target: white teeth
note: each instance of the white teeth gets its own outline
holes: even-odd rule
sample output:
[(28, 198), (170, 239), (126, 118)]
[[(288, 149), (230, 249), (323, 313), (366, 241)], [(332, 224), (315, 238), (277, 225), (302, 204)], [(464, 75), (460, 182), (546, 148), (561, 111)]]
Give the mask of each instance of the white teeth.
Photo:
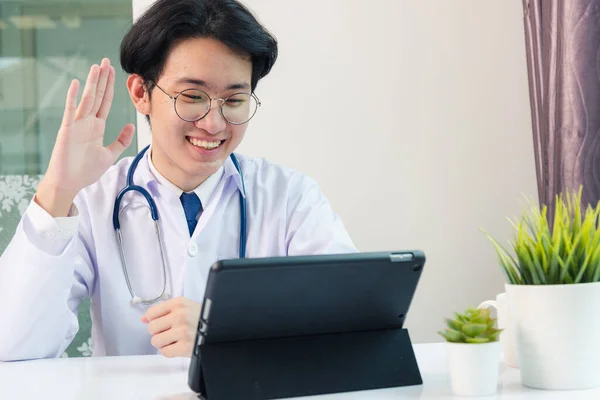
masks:
[(212, 141), (198, 140), (194, 138), (188, 138), (188, 141), (194, 145), (200, 147), (207, 149), (213, 149), (219, 146), (222, 143), (219, 141), (214, 142)]

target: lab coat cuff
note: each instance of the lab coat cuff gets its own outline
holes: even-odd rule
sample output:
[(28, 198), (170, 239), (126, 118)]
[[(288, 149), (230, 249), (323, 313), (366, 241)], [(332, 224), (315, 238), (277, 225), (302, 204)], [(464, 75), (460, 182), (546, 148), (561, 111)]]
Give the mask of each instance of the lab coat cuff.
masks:
[(72, 238), (76, 234), (78, 229), (79, 217), (79, 213), (77, 207), (73, 204), (72, 204), (67, 217), (60, 217), (54, 218), (58, 227), (61, 237), (68, 239)]
[(59, 255), (63, 252), (77, 232), (79, 220), (78, 211), (76, 207), (72, 206), (68, 217), (58, 218), (54, 218), (49, 214), (33, 199), (30, 204), (25, 213), (23, 226), (30, 241), (38, 248), (49, 254), (55, 255)]

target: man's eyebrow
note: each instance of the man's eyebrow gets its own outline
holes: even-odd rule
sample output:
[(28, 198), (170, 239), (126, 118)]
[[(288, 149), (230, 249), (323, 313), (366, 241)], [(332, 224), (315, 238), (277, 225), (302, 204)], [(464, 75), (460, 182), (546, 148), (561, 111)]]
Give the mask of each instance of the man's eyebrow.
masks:
[(246, 90), (250, 88), (250, 85), (247, 83), (236, 83), (238, 84), (233, 84), (228, 86), (226, 89), (227, 90), (236, 90), (241, 89)]
[[(209, 85), (204, 81), (200, 79), (191, 78), (187, 77), (184, 77), (177, 80), (176, 79), (176, 83), (187, 83), (198, 86), (211, 89), (211, 85)], [(250, 88), (250, 84), (243, 82), (245, 83), (237, 83), (226, 86), (226, 90), (237, 90), (241, 89), (246, 90)]]

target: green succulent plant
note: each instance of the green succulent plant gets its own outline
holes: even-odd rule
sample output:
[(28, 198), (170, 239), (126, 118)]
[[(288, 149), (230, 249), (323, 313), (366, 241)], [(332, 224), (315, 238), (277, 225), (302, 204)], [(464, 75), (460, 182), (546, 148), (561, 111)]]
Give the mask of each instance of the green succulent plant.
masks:
[(468, 308), (462, 313), (454, 313), (455, 319), (446, 319), (447, 327), (444, 331), (437, 332), (449, 342), (456, 343), (466, 343), (479, 344), (499, 341), (499, 336), (502, 330), (494, 327), (496, 319), (491, 317), (491, 310), (488, 308), (474, 309), (476, 308)]
[(510, 284), (521, 285), (539, 285), (583, 283), (600, 281), (600, 230), (598, 226), (598, 219), (600, 212), (600, 201), (594, 208), (589, 204), (583, 212), (581, 201), (582, 186), (578, 192), (566, 193), (566, 202), (563, 193), (556, 196), (554, 218), (550, 227), (547, 205), (541, 208), (529, 198), (530, 210), (525, 211), (520, 219), (509, 220), (514, 228), (514, 238), (509, 243), (512, 251), (509, 251), (484, 231), (493, 244), (498, 255), (500, 264)]

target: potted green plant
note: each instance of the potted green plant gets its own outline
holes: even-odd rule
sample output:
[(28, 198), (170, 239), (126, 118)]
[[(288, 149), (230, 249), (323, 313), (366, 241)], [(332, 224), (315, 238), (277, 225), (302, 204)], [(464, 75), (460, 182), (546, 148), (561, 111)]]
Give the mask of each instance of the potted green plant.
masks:
[(495, 327), (496, 320), (490, 316), (491, 310), (487, 308), (478, 309), (469, 308), (462, 313), (454, 313), (454, 319), (446, 319), (446, 330), (437, 332), (446, 339), (446, 350), (448, 358), (448, 364), (452, 388), (454, 393), (461, 396), (484, 396), (496, 393), (498, 381), (498, 371), (501, 349), (498, 339), (501, 331)]
[(543, 389), (582, 389), (600, 386), (600, 319), (597, 314), (600, 303), (600, 232), (598, 225), (598, 217), (600, 213), (600, 201), (595, 208), (589, 205), (583, 211), (581, 201), (582, 187), (577, 193), (556, 195), (554, 219), (549, 222), (547, 206), (539, 207), (529, 199), (530, 209), (525, 210), (521, 218), (511, 221), (514, 228), (514, 237), (508, 250), (487, 234), (494, 246), (507, 279), (506, 290), (510, 313), (514, 323), (515, 336), (522, 383), (526, 386)]

